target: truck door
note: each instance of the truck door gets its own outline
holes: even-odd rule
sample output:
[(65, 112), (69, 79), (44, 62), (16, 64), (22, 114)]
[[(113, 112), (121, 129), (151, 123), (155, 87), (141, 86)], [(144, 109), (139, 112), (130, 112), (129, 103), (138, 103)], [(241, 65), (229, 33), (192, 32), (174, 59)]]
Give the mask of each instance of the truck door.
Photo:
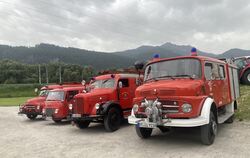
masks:
[(214, 63), (206, 62), (205, 65), (205, 76), (206, 80), (205, 83), (206, 91), (207, 95), (208, 95), (212, 98), (213, 98), (217, 106), (223, 105), (222, 104), (222, 88), (220, 86), (220, 79), (219, 74), (218, 65)]
[(133, 96), (131, 96), (130, 87), (129, 79), (119, 79), (118, 82), (118, 96), (121, 107), (123, 110), (126, 109), (133, 108), (131, 107)]

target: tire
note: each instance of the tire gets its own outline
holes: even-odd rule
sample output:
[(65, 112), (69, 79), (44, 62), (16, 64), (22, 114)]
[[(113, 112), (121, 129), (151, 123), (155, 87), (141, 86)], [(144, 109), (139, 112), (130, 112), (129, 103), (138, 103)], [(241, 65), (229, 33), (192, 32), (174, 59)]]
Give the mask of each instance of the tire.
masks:
[(244, 84), (250, 85), (250, 69), (249, 69), (245, 71), (242, 77), (242, 80)]
[(37, 116), (36, 114), (28, 114), (26, 115), (28, 119), (29, 117), (30, 120), (34, 120)]
[(80, 129), (83, 129), (88, 127), (90, 123), (90, 121), (75, 121), (76, 126)]
[(234, 115), (232, 115), (232, 116), (228, 118), (225, 122), (226, 123), (230, 124), (234, 122)]
[(161, 131), (163, 133), (170, 132), (170, 127), (158, 126), (158, 127)]
[(63, 120), (57, 120), (53, 119), (53, 120), (55, 123), (59, 123)]
[(215, 117), (213, 112), (211, 110), (210, 113), (209, 124), (201, 126), (201, 139), (202, 143), (206, 145), (210, 145), (213, 144), (215, 137), (217, 134), (218, 125)]
[(137, 125), (135, 127), (137, 135), (141, 138), (145, 138), (143, 139), (148, 138), (150, 137), (152, 133), (152, 129), (150, 128), (142, 128)]
[(104, 124), (105, 128), (108, 132), (112, 132), (117, 130), (121, 127), (120, 126), (122, 119), (121, 113), (119, 109), (114, 107), (111, 107), (108, 111), (106, 115), (104, 117)]

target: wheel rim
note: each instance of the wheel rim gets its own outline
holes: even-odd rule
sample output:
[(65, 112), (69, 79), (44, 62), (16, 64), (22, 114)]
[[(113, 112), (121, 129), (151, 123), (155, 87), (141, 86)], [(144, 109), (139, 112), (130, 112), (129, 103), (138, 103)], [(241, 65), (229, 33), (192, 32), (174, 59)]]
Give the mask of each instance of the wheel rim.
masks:
[(247, 79), (250, 83), (250, 72), (247, 76)]
[(212, 120), (211, 128), (211, 132), (214, 136), (215, 135), (217, 134), (217, 124), (215, 120)]

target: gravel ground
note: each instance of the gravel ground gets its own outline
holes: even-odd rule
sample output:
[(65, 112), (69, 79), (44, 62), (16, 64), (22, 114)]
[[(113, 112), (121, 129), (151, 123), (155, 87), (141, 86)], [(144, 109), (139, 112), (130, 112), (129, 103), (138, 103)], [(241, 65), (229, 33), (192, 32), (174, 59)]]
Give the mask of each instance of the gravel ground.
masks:
[(107, 133), (102, 124), (91, 124), (89, 128), (82, 130), (72, 126), (69, 122), (64, 122), (57, 124), (50, 120), (49, 119), (45, 121), (40, 119), (33, 121), (28, 120), (25, 116), (17, 116), (18, 107), (0, 107), (0, 158), (13, 157), (40, 157), (44, 158), (51, 157), (85, 157), (83, 158), (94, 157), (141, 157), (145, 158), (150, 157), (193, 157), (191, 158), (200, 157), (227, 157), (250, 157), (250, 122), (235, 122), (232, 124), (224, 124), (220, 126), (218, 135), (213, 145), (209, 146), (201, 145), (199, 137), (199, 128), (179, 128), (167, 133), (161, 133), (158, 129), (154, 131), (152, 136), (150, 139), (144, 140), (140, 139), (136, 134), (133, 126), (124, 123), (119, 131), (111, 133)]

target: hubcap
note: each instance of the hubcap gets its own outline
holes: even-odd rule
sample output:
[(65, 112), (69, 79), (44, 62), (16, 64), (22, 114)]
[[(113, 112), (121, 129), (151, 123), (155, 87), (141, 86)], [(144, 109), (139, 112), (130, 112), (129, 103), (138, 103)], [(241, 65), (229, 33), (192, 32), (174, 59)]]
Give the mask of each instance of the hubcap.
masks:
[(212, 122), (212, 131), (215, 136), (217, 133), (217, 125), (214, 119)]
[(247, 79), (250, 83), (250, 72), (247, 76)]

